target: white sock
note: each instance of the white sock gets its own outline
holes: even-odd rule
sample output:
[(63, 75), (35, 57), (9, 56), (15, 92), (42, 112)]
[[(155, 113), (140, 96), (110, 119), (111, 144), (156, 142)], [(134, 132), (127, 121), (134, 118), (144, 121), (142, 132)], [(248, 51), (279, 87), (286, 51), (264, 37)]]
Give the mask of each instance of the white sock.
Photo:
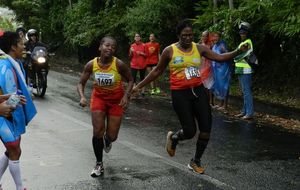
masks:
[(15, 161), (9, 160), (9, 169), (12, 176), (16, 185), (16, 190), (20, 190), (24, 188), (23, 187), (21, 177), (21, 173), (19, 160), (13, 160)]
[(3, 175), (7, 168), (8, 164), (8, 158), (4, 153), (0, 158), (0, 183), (1, 185), (1, 180)]

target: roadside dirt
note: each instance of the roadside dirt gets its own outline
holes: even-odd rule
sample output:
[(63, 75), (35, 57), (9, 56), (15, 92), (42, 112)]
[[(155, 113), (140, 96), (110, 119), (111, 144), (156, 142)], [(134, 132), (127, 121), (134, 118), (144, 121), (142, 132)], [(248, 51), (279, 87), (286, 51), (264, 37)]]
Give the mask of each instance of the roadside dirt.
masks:
[[(255, 114), (253, 120), (260, 124), (269, 124), (278, 126), (282, 127), (288, 131), (300, 134), (300, 121), (295, 119), (289, 119), (283, 118), (279, 116), (268, 114), (255, 112)], [(239, 109), (236, 107), (231, 105), (230, 104), (226, 110), (216, 110), (228, 116), (229, 117), (235, 117), (236, 119), (235, 115), (239, 114)]]

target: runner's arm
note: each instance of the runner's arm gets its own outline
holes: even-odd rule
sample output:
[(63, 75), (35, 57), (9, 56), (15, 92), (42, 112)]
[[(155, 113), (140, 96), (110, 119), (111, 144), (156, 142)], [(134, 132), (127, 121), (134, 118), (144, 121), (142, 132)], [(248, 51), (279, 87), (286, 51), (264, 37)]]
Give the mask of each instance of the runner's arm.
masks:
[(129, 104), (129, 100), (130, 96), (133, 86), (133, 78), (130, 71), (129, 67), (124, 63), (121, 60), (117, 59), (117, 64), (119, 72), (121, 75), (126, 81), (128, 83), (124, 95), (119, 104), (121, 106), (125, 109), (126, 109)]
[(219, 54), (216, 53), (211, 50), (203, 45), (199, 44), (197, 44), (198, 51), (202, 54), (201, 55), (211, 60), (213, 60), (221, 62), (228, 60), (229, 60), (235, 57), (241, 53), (248, 50), (248, 46), (247, 45), (241, 46), (241, 48), (235, 50), (227, 53)]
[(118, 59), (117, 58), (117, 63), (118, 69), (123, 78), (125, 79), (128, 84), (126, 89), (125, 91), (125, 95), (127, 95), (129, 97), (131, 93), (133, 86), (133, 78), (131, 74), (131, 72), (128, 66), (129, 65), (127, 65), (122, 61)]
[(154, 80), (162, 74), (166, 68), (171, 59), (171, 58), (173, 52), (171, 46), (167, 46), (169, 47), (165, 48), (156, 67), (148, 74), (144, 80), (137, 84), (137, 85), (134, 89), (135, 91), (139, 89), (140, 89)]
[(80, 78), (80, 80), (77, 86), (77, 90), (79, 94), (80, 98), (80, 102), (79, 104), (83, 107), (85, 107), (87, 104), (86, 99), (84, 93), (85, 86), (87, 81), (92, 73), (93, 63), (92, 61), (89, 61), (85, 66)]

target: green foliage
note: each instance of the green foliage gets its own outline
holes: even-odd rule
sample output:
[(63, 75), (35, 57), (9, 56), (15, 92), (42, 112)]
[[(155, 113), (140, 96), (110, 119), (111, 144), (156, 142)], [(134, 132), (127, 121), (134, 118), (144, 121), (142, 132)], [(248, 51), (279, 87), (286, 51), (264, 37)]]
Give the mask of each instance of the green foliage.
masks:
[(6, 9), (0, 7), (0, 13), (1, 11), (0, 20), (0, 29), (4, 31), (10, 30), (14, 30), (16, 24), (17, 23), (13, 22), (15, 18), (15, 13), (14, 15), (13, 11)]
[(92, 14), (89, 10), (91, 9), (91, 1), (79, 1), (78, 3), (74, 4), (72, 8), (68, 8), (67, 12), (65, 16), (64, 29), (64, 35), (66, 39), (66, 42), (71, 43), (69, 44), (75, 45), (79, 44), (83, 46), (85, 46), (91, 44), (96, 33), (96, 29), (100, 27), (97, 16)]
[(12, 24), (11, 19), (7, 18), (0, 17), (0, 29), (4, 31), (10, 30), (14, 30), (14, 27), (16, 27)]
[(174, 25), (171, 23), (167, 23), (171, 21), (167, 19), (166, 20), (167, 16), (171, 17), (175, 16), (175, 20), (177, 16), (178, 17), (176, 13), (179, 11), (179, 7), (173, 4), (172, 5), (172, 0), (137, 0), (134, 6), (129, 8), (125, 16), (121, 22), (126, 23), (125, 29), (126, 35), (130, 37), (134, 36), (134, 33), (139, 33), (143, 36), (148, 36), (152, 32), (158, 34), (168, 24)]
[[(175, 41), (176, 39), (175, 29), (178, 22), (187, 15), (188, 11), (184, 11), (182, 10), (184, 6), (187, 6), (186, 1), (168, 0), (136, 0), (134, 5), (128, 9), (125, 15), (121, 20), (124, 26), (125, 35), (129, 37), (133, 42), (133, 37), (135, 33), (139, 33), (143, 37), (146, 42), (148, 39), (144, 37), (148, 37), (150, 33), (154, 33), (156, 35), (163, 47)], [(192, 5), (188, 7), (191, 9)]]
[(268, 9), (267, 10), (266, 9), (269, 21), (268, 27), (269, 25), (271, 30), (275, 35), (282, 36), (292, 37), (300, 34), (300, 1), (290, 0), (283, 1), (279, 0), (273, 0), (267, 4)]

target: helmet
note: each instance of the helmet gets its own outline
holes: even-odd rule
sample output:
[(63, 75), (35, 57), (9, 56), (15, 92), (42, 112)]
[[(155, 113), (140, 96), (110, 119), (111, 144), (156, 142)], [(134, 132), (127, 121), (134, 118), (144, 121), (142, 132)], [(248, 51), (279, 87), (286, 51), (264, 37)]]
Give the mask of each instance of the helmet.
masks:
[(247, 22), (242, 21), (239, 26), (239, 30), (243, 30), (244, 31), (249, 32), (251, 28), (251, 25)]
[(34, 35), (37, 37), (38, 37), (38, 33), (37, 30), (33, 29), (29, 29), (27, 33), (27, 36), (30, 37)]

